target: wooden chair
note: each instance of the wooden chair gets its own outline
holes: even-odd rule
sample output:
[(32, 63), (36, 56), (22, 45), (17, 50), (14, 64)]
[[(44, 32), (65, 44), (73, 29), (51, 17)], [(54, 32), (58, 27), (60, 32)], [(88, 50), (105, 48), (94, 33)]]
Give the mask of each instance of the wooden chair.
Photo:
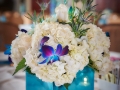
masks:
[(110, 34), (110, 40), (111, 42), (110, 51), (120, 52), (120, 24), (108, 24), (110, 25), (105, 25), (100, 27), (104, 30), (103, 31), (111, 33)]
[(15, 25), (10, 23), (0, 23), (0, 51), (2, 51), (6, 50), (5, 44), (6, 45), (11, 44), (12, 40), (15, 39), (16, 36), (14, 35), (17, 34), (18, 30), (19, 30), (18, 26)]
[(7, 22), (17, 25), (23, 24), (23, 20), (21, 15), (17, 12), (5, 12), (4, 15), (6, 16), (7, 20)]

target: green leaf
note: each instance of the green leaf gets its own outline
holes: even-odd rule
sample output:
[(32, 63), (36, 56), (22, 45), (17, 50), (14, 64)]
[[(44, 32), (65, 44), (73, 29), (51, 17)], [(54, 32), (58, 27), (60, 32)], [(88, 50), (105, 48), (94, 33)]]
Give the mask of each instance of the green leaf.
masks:
[(68, 83), (64, 84), (64, 85), (66, 88), (68, 90), (68, 88), (70, 84)]
[(81, 0), (81, 1), (83, 4), (84, 6), (87, 2), (87, 0)]
[(99, 72), (99, 68), (98, 70), (97, 66), (95, 66), (95, 64), (91, 59), (89, 56), (89, 62), (88, 66), (92, 68), (94, 70), (98, 72)]
[(25, 67), (26, 67), (25, 63), (26, 61), (24, 57), (20, 62), (16, 68), (15, 72), (12, 74), (14, 75), (20, 70), (24, 68)]
[(74, 0), (75, 3), (76, 1), (76, 3), (80, 1), (81, 0)]
[(68, 0), (64, 0), (64, 1), (65, 6), (68, 2)]
[(75, 8), (73, 8), (72, 5), (69, 9), (68, 13), (70, 21), (71, 20), (75, 17), (74, 16)]
[(86, 19), (89, 19), (93, 14), (94, 13), (90, 13), (87, 17)]
[(26, 67), (25, 71), (26, 71), (30, 74), (35, 75), (35, 74), (31, 72), (31, 68), (30, 67)]

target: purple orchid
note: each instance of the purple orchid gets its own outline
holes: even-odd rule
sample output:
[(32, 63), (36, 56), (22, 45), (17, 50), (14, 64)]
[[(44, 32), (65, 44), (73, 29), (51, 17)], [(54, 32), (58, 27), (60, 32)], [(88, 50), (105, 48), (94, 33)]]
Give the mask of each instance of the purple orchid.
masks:
[(68, 46), (65, 46), (62, 50), (62, 45), (60, 44), (57, 45), (57, 49), (55, 51), (53, 47), (46, 45), (43, 44), (50, 39), (48, 38), (50, 37), (44, 37), (41, 41), (40, 46), (41, 44), (41, 49), (39, 51), (41, 52), (41, 56), (46, 59), (44, 60), (38, 64), (43, 64), (48, 63), (46, 64), (52, 63), (56, 61), (59, 61), (61, 59), (58, 57), (68, 54), (69, 51)]
[(6, 45), (7, 50), (5, 50), (4, 54), (7, 55), (8, 55), (8, 60), (11, 65), (12, 61), (12, 60), (10, 56), (11, 54), (11, 45)]
[(6, 45), (5, 47), (8, 49), (4, 51), (4, 54), (7, 55), (11, 55), (11, 45)]
[(27, 33), (27, 30), (23, 29), (21, 29), (21, 32)]
[(40, 44), (40, 46), (43, 46), (45, 42), (47, 42), (49, 39), (49, 37), (44, 36), (41, 41)]

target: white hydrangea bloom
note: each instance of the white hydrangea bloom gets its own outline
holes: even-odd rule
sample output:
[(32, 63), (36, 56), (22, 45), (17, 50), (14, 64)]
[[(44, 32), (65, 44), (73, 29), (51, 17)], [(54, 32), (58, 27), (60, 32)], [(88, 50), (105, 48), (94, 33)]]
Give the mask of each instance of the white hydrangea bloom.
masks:
[[(110, 44), (109, 36), (108, 38), (106, 35), (102, 30), (103, 29), (101, 29), (95, 25), (91, 24), (87, 24), (89, 25), (85, 25), (81, 28), (90, 28), (87, 32), (86, 34), (87, 40), (89, 46), (88, 50), (91, 60), (95, 62), (96, 65), (101, 72), (106, 72), (106, 74), (108, 70), (109, 71), (111, 69), (110, 66), (109, 67), (110, 64), (112, 67), (111, 63), (112, 64), (110, 60), (109, 50)], [(108, 64), (109, 64), (109, 65), (106, 65)]]
[(12, 60), (14, 64), (14, 66), (17, 66), (19, 62), (23, 59), (23, 55), (27, 54), (26, 53), (26, 50), (30, 47), (31, 47), (30, 43), (31, 45), (31, 36), (26, 33), (19, 31), (17, 36), (15, 40), (12, 41), (11, 48), (12, 48), (11, 51), (12, 54), (11, 55)]
[[(24, 56), (26, 60), (26, 64), (30, 67), (32, 72), (36, 74), (36, 76), (44, 81), (49, 82), (56, 82), (54, 83), (58, 86), (62, 85), (66, 83), (71, 83), (76, 76), (76, 74), (79, 70), (83, 70), (83, 69), (89, 62), (88, 55), (89, 57), (88, 51), (87, 53), (87, 48), (89, 48), (86, 41), (84, 40), (79, 40), (79, 38), (75, 38), (75, 37), (74, 33), (69, 25), (63, 25), (56, 22), (57, 23), (53, 22), (47, 23), (49, 22), (44, 22), (37, 25), (36, 24), (34, 35), (33, 33), (32, 39), (32, 43), (31, 41), (32, 48), (27, 50), (26, 55), (24, 55)], [(60, 56), (60, 61), (55, 62), (51, 64), (37, 64), (42, 61), (46, 59), (42, 57), (42, 56), (38, 58), (38, 57), (40, 53), (39, 48), (40, 50), (40, 43), (41, 39), (45, 36), (46, 36), (50, 38), (45, 44), (46, 45), (52, 46), (55, 50), (56, 49), (58, 44), (61, 44), (63, 48), (64, 47), (67, 45), (69, 46), (69, 50), (70, 50), (68, 54), (63, 56)], [(79, 41), (80, 41), (82, 42), (78, 42)], [(79, 43), (79, 45), (77, 44)]]

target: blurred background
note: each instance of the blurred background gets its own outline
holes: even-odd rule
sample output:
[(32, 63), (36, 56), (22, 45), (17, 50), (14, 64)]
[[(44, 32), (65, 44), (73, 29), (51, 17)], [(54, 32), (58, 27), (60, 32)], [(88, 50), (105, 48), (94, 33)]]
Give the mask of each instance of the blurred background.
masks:
[[(59, 5), (60, 3), (64, 3), (64, 0), (0, 0), (0, 90), (21, 90), (25, 90), (25, 73), (21, 72), (17, 74), (14, 76), (12, 76), (13, 70), (14, 72), (14, 67), (7, 61), (8, 57), (4, 55), (5, 47), (5, 45), (11, 44), (11, 41), (15, 38), (15, 34), (17, 34), (18, 30), (20, 30), (22, 28), (26, 29), (30, 29), (31, 27), (32, 22), (28, 18), (24, 17), (27, 16), (27, 12), (28, 13), (32, 14), (34, 10), (39, 14), (41, 10), (40, 9), (40, 8), (36, 2), (39, 1), (40, 3), (45, 2), (50, 2), (48, 9), (45, 12), (45, 16), (48, 17), (55, 14), (54, 11), (55, 7)], [(114, 74), (116, 80), (115, 82), (111, 82), (115, 85), (120, 85), (118, 81), (120, 81), (120, 69), (116, 69), (119, 68), (120, 68), (120, 63), (117, 62), (120, 62), (120, 5), (120, 0), (94, 0), (93, 4), (97, 4), (96, 11), (96, 13), (101, 13), (105, 14), (100, 18), (99, 18), (95, 24), (102, 28), (104, 30), (102, 31), (109, 32), (110, 34), (110, 38), (111, 42), (110, 53), (111, 61), (112, 59), (114, 64), (115, 62), (115, 69), (113, 74)], [(71, 5), (72, 1), (73, 0), (68, 0), (68, 7)], [(77, 7), (81, 7), (81, 2), (76, 3)], [(106, 89), (102, 89), (100, 90), (104, 90)], [(100, 77), (99, 77), (99, 78), (103, 79)], [(106, 80), (105, 77), (104, 80)], [(98, 90), (100, 89), (95, 89)], [(18, 83), (20, 84), (17, 84)], [(17, 86), (17, 89), (16, 88)]]

